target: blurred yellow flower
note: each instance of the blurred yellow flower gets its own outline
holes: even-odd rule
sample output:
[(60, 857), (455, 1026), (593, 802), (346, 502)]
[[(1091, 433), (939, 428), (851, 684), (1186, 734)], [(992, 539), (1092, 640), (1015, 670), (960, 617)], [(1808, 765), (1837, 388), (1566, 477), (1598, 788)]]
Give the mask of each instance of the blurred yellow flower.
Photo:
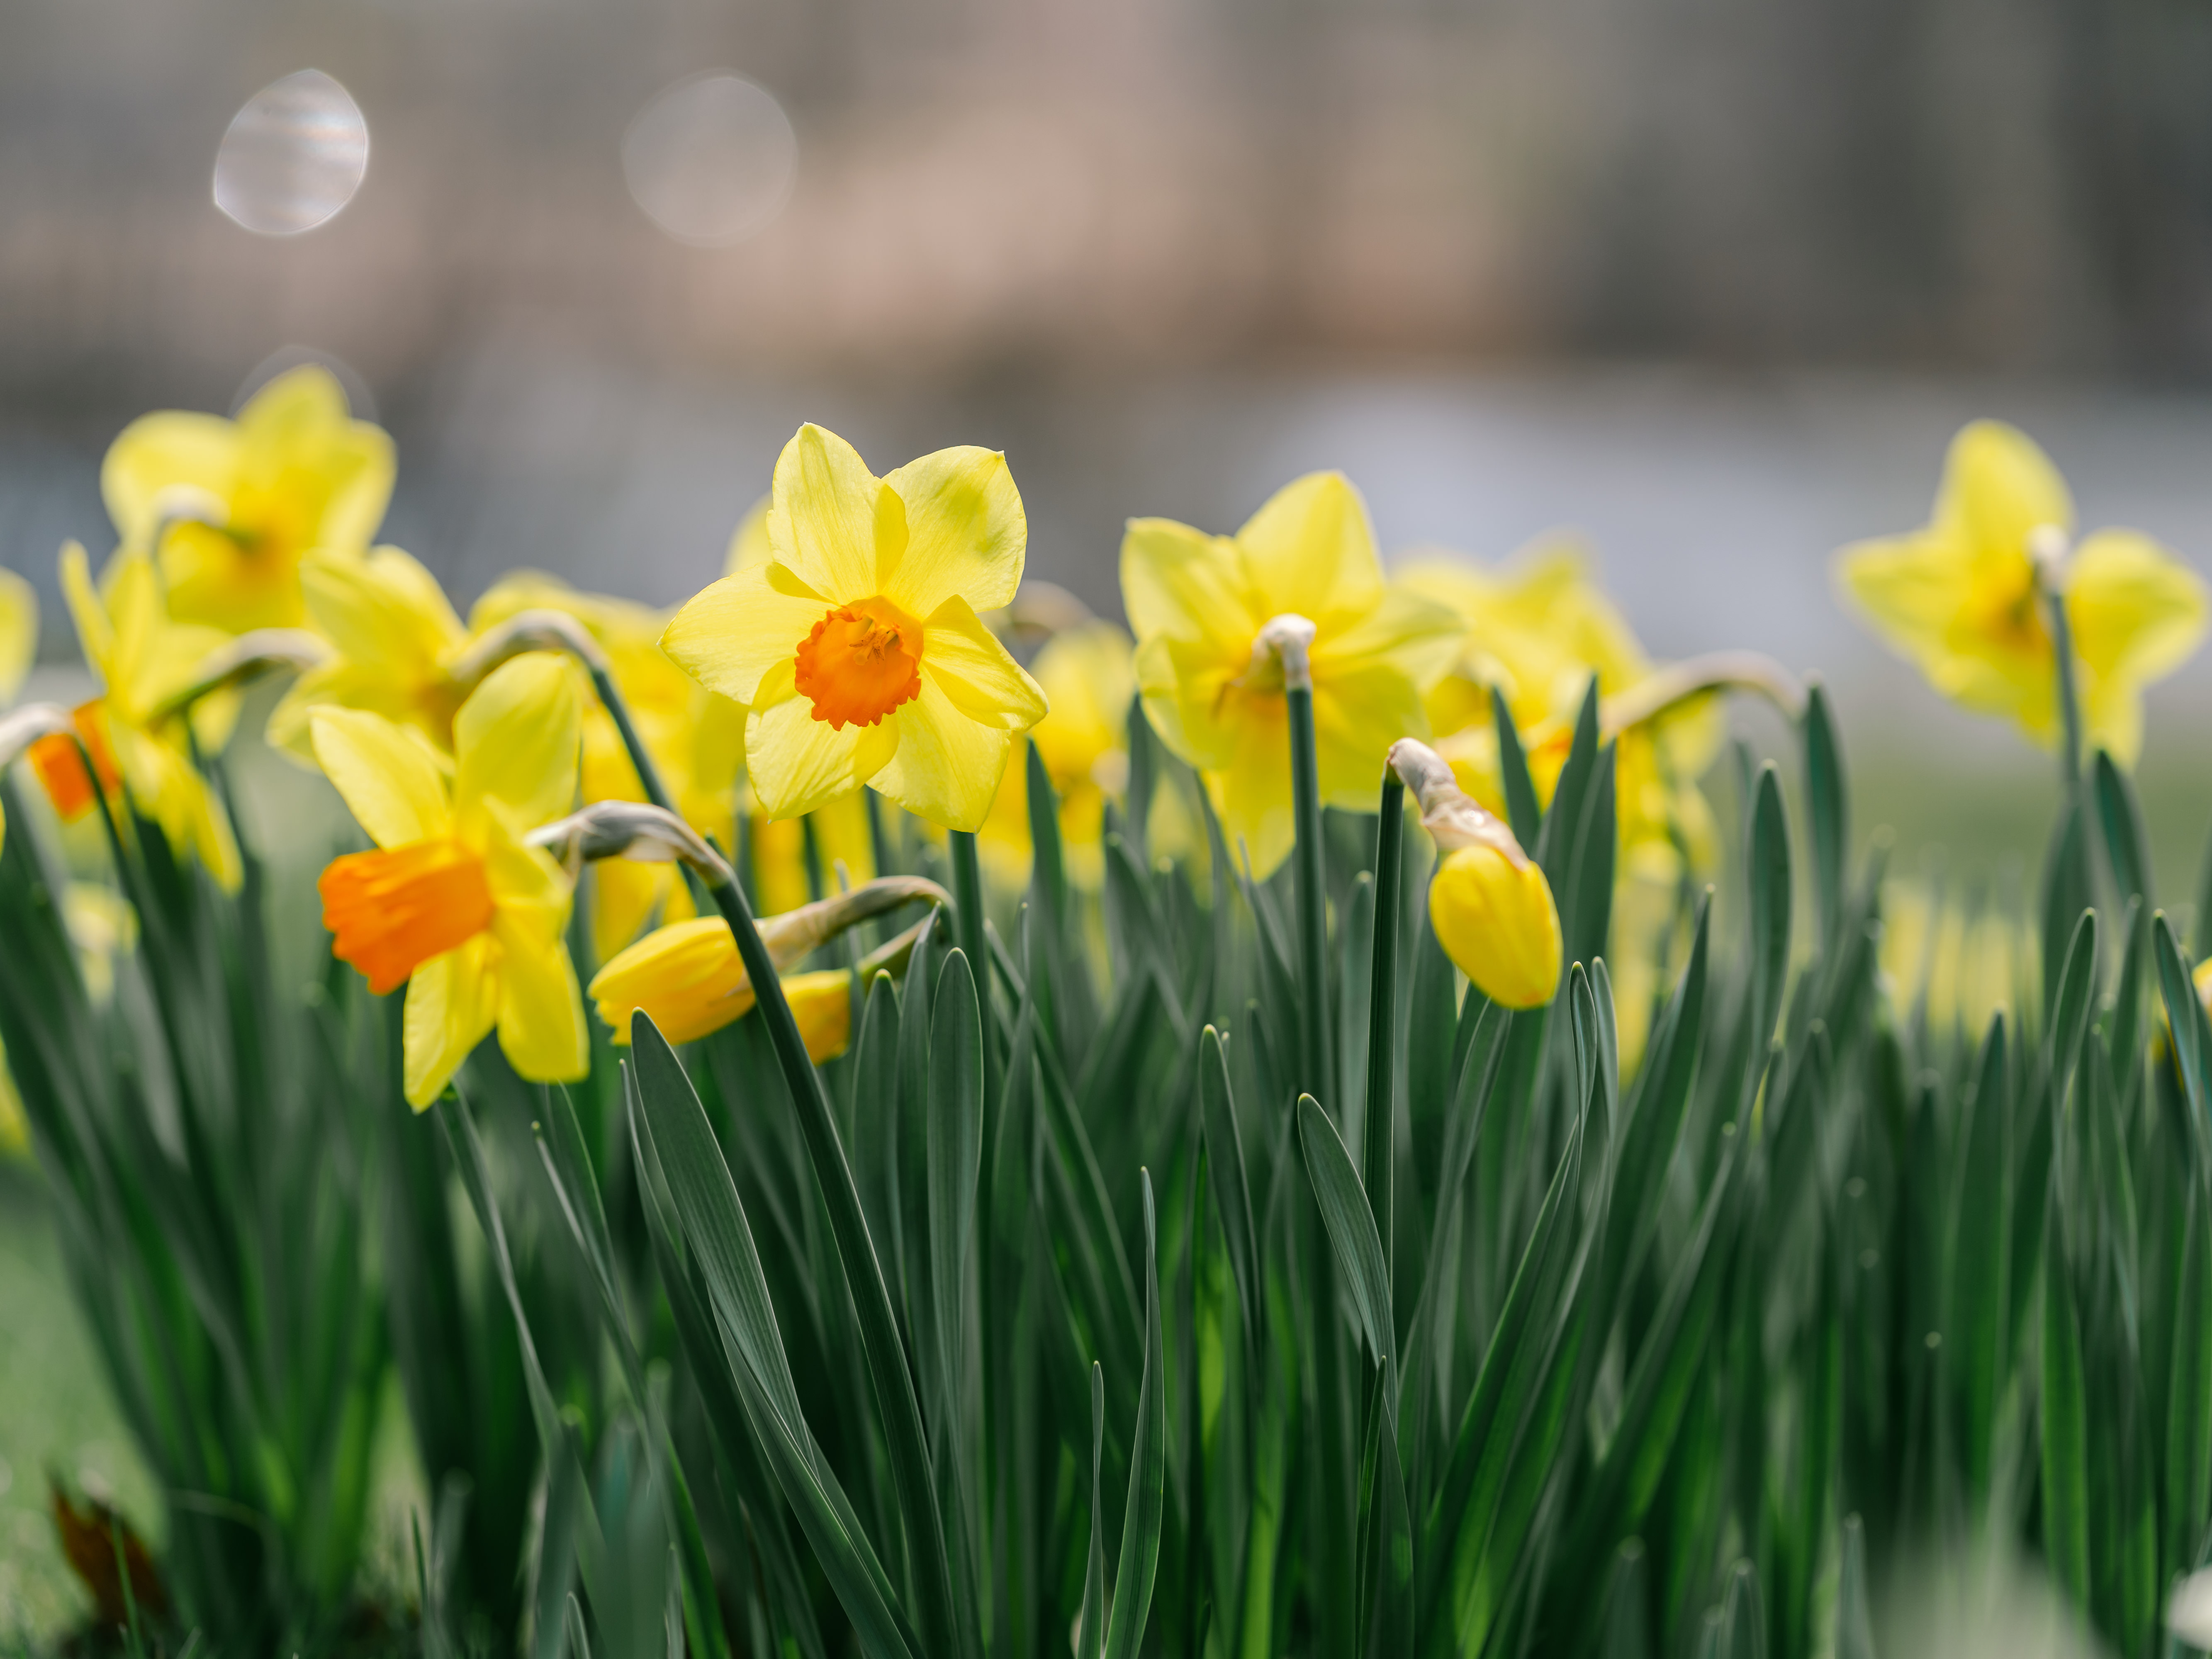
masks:
[[(718, 915), (664, 925), (616, 957), (595, 975), (589, 989), (616, 1044), (629, 1043), (632, 1013), (641, 1006), (672, 1044), (693, 1042), (737, 1020), (752, 1009), (757, 1000), (727, 924)], [(818, 1064), (843, 1053), (850, 1036), (851, 973), (842, 969), (784, 976), (781, 981), (811, 1057)], [(788, 915), (767, 916), (759, 923), (763, 939), (775, 957), (780, 929)]]
[(361, 556), (312, 550), (301, 560), (300, 576), (308, 617), (334, 652), (330, 660), (301, 674), (271, 712), (266, 731), (267, 742), (305, 762), (314, 759), (309, 719), (319, 707), (348, 708), (370, 712), (422, 733), (442, 750), (451, 750), (453, 720), (466, 693), (450, 672), (470, 638), (434, 575), (405, 551), (386, 545)]
[(1402, 739), (1391, 746), (1389, 761), (1417, 799), (1424, 827), (1430, 831), (1440, 856), (1429, 888), (1429, 914), (1437, 939), (1449, 957), (1491, 1000), (1516, 1010), (1540, 1006), (1554, 996), (1563, 966), (1563, 939), (1556, 906), (1544, 872), (1523, 850), (1504, 820), (1484, 809), (1459, 787), (1449, 764), (1434, 750), (1416, 740)]
[(1045, 713), (1044, 696), (975, 615), (1008, 603), (1020, 582), (1025, 553), (1027, 520), (1002, 454), (974, 447), (938, 451), (878, 480), (844, 441), (811, 424), (801, 428), (778, 459), (766, 526), (769, 562), (726, 575), (684, 605), (661, 639), (665, 650), (704, 685), (750, 708), (744, 744), (750, 787), (770, 817), (796, 817), (867, 783), (908, 810), (952, 830), (975, 830), (988, 811), (1014, 740)]
[[(1588, 574), (1584, 559), (1571, 548), (1541, 547), (1505, 570), (1492, 572), (1450, 557), (1424, 557), (1401, 568), (1401, 581), (1457, 611), (1468, 625), (1465, 648), (1428, 698), (1437, 746), (1466, 789), (1495, 814), (1506, 811), (1490, 689), (1501, 691), (1522, 744), (1540, 803), (1547, 805), (1571, 745), (1575, 719), (1594, 672), (1602, 696), (1613, 696), (1645, 680), (1655, 669), (1626, 620)], [(1656, 881), (1672, 881), (1679, 872), (1678, 843), (1698, 867), (1711, 862), (1718, 845), (1710, 808), (1697, 785), (1724, 741), (1725, 725), (1717, 697), (1701, 695), (1619, 734), (1614, 783), (1620, 842), (1631, 866), (1644, 866)]]
[[(102, 683), (102, 696), (77, 712), (77, 722), (106, 787), (119, 782), (175, 850), (189, 849), (225, 890), (235, 890), (243, 871), (228, 819), (200, 771), (193, 750), (211, 756), (227, 742), (239, 705), (236, 693), (223, 690), (199, 699), (186, 714), (174, 711), (170, 702), (193, 682), (202, 660), (227, 638), (216, 629), (175, 621), (163, 605), (159, 578), (144, 554), (124, 554), (110, 565), (102, 591), (94, 591), (83, 549), (73, 541), (62, 552), (61, 578), (88, 664)], [(51, 748), (38, 756), (43, 775), (53, 757)], [(82, 764), (71, 752), (69, 765), (81, 779)]]
[[(1841, 586), (1889, 645), (1917, 664), (1936, 690), (1968, 709), (2011, 719), (2033, 740), (2048, 748), (2060, 734), (2056, 656), (2038, 584), (2037, 559), (2062, 552), (2075, 518), (2064, 480), (2035, 443), (2014, 428), (1986, 419), (1966, 426), (1952, 442), (1931, 521), (1916, 532), (1847, 547), (1838, 561)], [(2130, 765), (2142, 747), (2141, 688), (2179, 666), (2203, 638), (2208, 611), (2205, 584), (2183, 561), (2136, 531), (2105, 530), (2092, 533), (2048, 579), (2060, 586), (2080, 670), (2079, 687), (2087, 741)]]
[(0, 568), (0, 706), (13, 701), (35, 658), (39, 637), (39, 609), (35, 588), (24, 578), (14, 571)]
[[(470, 631), (477, 638), (526, 611), (551, 609), (580, 621), (607, 655), (611, 675), (674, 806), (689, 823), (726, 848), (732, 844), (736, 780), (741, 765), (744, 708), (701, 687), (663, 653), (658, 641), (669, 617), (649, 606), (614, 597), (579, 592), (556, 577), (523, 570), (503, 577), (471, 608)], [(593, 954), (602, 962), (629, 944), (657, 911), (671, 921), (693, 914), (690, 893), (670, 864), (607, 860), (594, 866), (592, 889)], [(583, 801), (646, 799), (642, 785), (613, 719), (594, 697), (586, 697), (580, 785)]]
[(848, 879), (855, 886), (878, 875), (866, 799), (857, 792), (833, 799), (801, 818), (772, 819), (748, 805), (751, 871), (758, 908), (765, 914), (793, 909), (816, 897), (807, 861), (806, 840), (811, 832), (817, 869), (824, 897), (838, 891), (837, 866), (842, 862)]
[(515, 658), (489, 674), (459, 710), (453, 724), (457, 753), (450, 786), (436, 752), (416, 733), (374, 713), (325, 706), (310, 716), (316, 757), (377, 848), (334, 860), (319, 882), (334, 955), (360, 969), (379, 995), (405, 983), (404, 1092), (417, 1111), (430, 1106), (476, 1044), (495, 1028), (507, 1056), (524, 1078), (544, 1082), (582, 1078), (589, 1062), (579, 990), (564, 937), (572, 897), (571, 878), (550, 855), (523, 842), (528, 831), (570, 811), (576, 789), (580, 709), (571, 673), (559, 657), (535, 653)]
[[(1106, 801), (1121, 796), (1127, 780), (1127, 716), (1135, 690), (1132, 641), (1121, 627), (1095, 619), (1053, 635), (1035, 658), (1031, 672), (1049, 700), (1049, 710), (1030, 732), (1059, 800), (1060, 832), (1069, 878), (1078, 888), (1096, 891), (1103, 879), (1103, 827)], [(1007, 768), (990, 814), (978, 835), (978, 846), (994, 878), (1012, 889), (1027, 884), (1031, 855), (1025, 759), (1018, 755)]]
[(1255, 647), (1262, 629), (1277, 616), (1300, 616), (1316, 625), (1310, 658), (1319, 786), (1323, 804), (1373, 811), (1385, 754), (1394, 738), (1429, 734), (1423, 698), (1458, 654), (1463, 626), (1449, 609), (1382, 578), (1363, 498), (1341, 474), (1323, 471), (1302, 477), (1274, 494), (1232, 538), (1216, 537), (1161, 518), (1131, 520), (1121, 549), (1124, 605), (1137, 638), (1135, 678), (1150, 721), (1168, 747), (1201, 773), (1233, 850), (1241, 842), (1256, 877), (1270, 875), (1290, 853), (1294, 839), (1285, 697), (1279, 660)]
[(315, 548), (355, 555), (365, 549), (383, 517), (395, 475), (392, 443), (380, 428), (350, 418), (344, 393), (328, 370), (309, 364), (276, 376), (250, 398), (235, 421), (202, 413), (167, 410), (141, 416), (119, 434), (102, 464), (101, 489), (125, 553), (156, 556), (174, 615), (232, 631), (298, 624), (305, 615), (298, 574), (301, 556)]

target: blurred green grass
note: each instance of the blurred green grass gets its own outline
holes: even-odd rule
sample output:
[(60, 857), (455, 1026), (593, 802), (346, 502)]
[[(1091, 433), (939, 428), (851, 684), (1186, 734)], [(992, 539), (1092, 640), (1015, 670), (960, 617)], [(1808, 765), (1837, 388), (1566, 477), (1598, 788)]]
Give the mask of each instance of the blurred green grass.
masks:
[(92, 1342), (71, 1297), (42, 1182), (27, 1164), (0, 1164), (0, 1634), (49, 1638), (81, 1618), (89, 1604), (61, 1559), (48, 1507), (47, 1471), (117, 1505), (135, 1528), (158, 1538), (156, 1493), (109, 1395)]

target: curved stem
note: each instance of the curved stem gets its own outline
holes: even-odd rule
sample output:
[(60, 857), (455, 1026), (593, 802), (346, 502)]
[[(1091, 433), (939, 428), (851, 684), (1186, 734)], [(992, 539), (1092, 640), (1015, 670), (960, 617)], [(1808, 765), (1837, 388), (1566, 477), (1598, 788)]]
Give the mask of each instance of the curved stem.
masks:
[(1605, 700), (1601, 710), (1601, 732), (1608, 739), (1662, 713), (1690, 697), (1717, 690), (1745, 690), (1765, 696), (1793, 721), (1802, 717), (1808, 696), (1802, 684), (1774, 659), (1753, 651), (1722, 651), (1705, 654), (1657, 670), (1632, 686)]

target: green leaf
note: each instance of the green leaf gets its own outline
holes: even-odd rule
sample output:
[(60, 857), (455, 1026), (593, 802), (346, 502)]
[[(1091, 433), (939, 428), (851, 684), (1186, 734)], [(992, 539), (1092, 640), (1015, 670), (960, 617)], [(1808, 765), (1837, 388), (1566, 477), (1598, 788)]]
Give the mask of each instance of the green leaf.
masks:
[(1261, 1317), (1264, 1302), (1259, 1282), (1260, 1257), (1255, 1229), (1246, 1164), (1237, 1121), (1226, 1057), (1218, 1032), (1209, 1024), (1200, 1034), (1198, 1077), (1206, 1166), (1215, 1204), (1220, 1216), (1245, 1333), (1248, 1364), (1256, 1365), (1262, 1333)]
[(1492, 714), (1499, 754), (1500, 770), (1508, 811), (1508, 821), (1516, 838), (1525, 848), (1535, 848), (1544, 818), (1523, 751), (1503, 689), (1492, 687)]
[(954, 950), (940, 968), (932, 1016), (927, 1158), (929, 1200), (931, 1303), (934, 1352), (929, 1357), (936, 1378), (938, 1443), (949, 1449), (963, 1393), (961, 1352), (972, 1306), (974, 1242), (981, 1147), (983, 1092), (981, 1021), (975, 981), (963, 952)]
[(1396, 1349), (1388, 1269), (1376, 1224), (1357, 1173), (1332, 1122), (1310, 1094), (1301, 1094), (1297, 1103), (1298, 1127), (1305, 1164), (1322, 1218), (1351, 1296), (1366, 1346), (1388, 1376), (1396, 1374)]
[(2212, 1414), (2204, 1408), (2212, 1394), (2212, 1230), (2208, 1230), (2207, 1201), (2203, 1181), (2192, 1171), (2182, 1183), (2184, 1208), (2180, 1255), (2171, 1310), (2172, 1329), (2171, 1379), (2167, 1395), (2166, 1454), (2167, 1557), (2170, 1568), (2190, 1565), (2212, 1515)]
[(2138, 898), (2147, 905), (2154, 903), (2148, 846), (2133, 786), (2106, 750), (2099, 748), (2093, 764), (2094, 792), (2101, 839), (2121, 903)]
[(1146, 1325), (1143, 1370), (1124, 1523), (1105, 1649), (1106, 1659), (1135, 1659), (1145, 1635), (1156, 1581), (1164, 1518), (1167, 1452), (1166, 1403), (1153, 1192), (1149, 1171), (1139, 1170), (1146, 1244)]
[(1847, 1515), (1843, 1524), (1839, 1582), (1837, 1598), (1837, 1625), (1834, 1659), (1875, 1659), (1865, 1557), (1864, 1527), (1858, 1514)]
[(665, 1188), (671, 1215), (707, 1293), (727, 1358), (727, 1373), (782, 1490), (836, 1594), (872, 1656), (909, 1656), (920, 1651), (889, 1579), (805, 1421), (748, 1221), (722, 1152), (682, 1066), (647, 1015), (640, 1010), (633, 1019), (634, 1116), (647, 1188)]
[(1781, 1006), (1790, 960), (1792, 904), (1792, 875), (1787, 822), (1777, 772), (1771, 763), (1761, 767), (1755, 786), (1747, 857), (1750, 902), (1751, 981), (1748, 1011), (1752, 1058), (1743, 1104), (1747, 1108)]
[(2081, 1043), (2087, 1030), (2096, 981), (2097, 918), (2094, 910), (2084, 910), (2074, 924), (2050, 1010), (2048, 1059), (2052, 1077), (2062, 1084), (2073, 1074)]
[(2041, 933), (2044, 989), (2043, 1011), (2047, 1022), (2055, 1006), (2059, 981), (2051, 967), (2062, 962), (2081, 913), (2091, 907), (2094, 897), (2083, 805), (2077, 798), (2062, 809), (2046, 857), (2042, 896)]
[(1102, 1461), (1105, 1413), (1103, 1367), (1094, 1360), (1091, 1372), (1091, 1529), (1082, 1603), (1074, 1646), (1077, 1659), (1102, 1659), (1105, 1646), (1106, 1596), (1102, 1494)]
[(1948, 1338), (1959, 1343), (1958, 1367), (1964, 1403), (1964, 1466), (1969, 1495), (1978, 1502), (1990, 1487), (1998, 1401), (2010, 1373), (2008, 1249), (2011, 1230), (2014, 1109), (2008, 1081), (2006, 1028), (2002, 1012), (1993, 1018), (1981, 1049), (1975, 1086), (1966, 1103), (1965, 1145), (1953, 1207), (1955, 1243), (1949, 1308), (1944, 1323)]
[(1844, 901), (1849, 824), (1848, 790), (1843, 755), (1826, 688), (1817, 681), (1810, 684), (1803, 720), (1807, 796), (1814, 885), (1823, 948), (1832, 957), (1836, 951)]
[(2060, 1589), (2085, 1613), (2090, 1604), (2090, 1536), (2093, 1525), (2087, 1468), (2087, 1409), (2080, 1324), (2063, 1238), (2065, 1221), (2056, 1181), (2046, 1200), (2043, 1296), (2041, 1433), (2043, 1534), (2045, 1561)]

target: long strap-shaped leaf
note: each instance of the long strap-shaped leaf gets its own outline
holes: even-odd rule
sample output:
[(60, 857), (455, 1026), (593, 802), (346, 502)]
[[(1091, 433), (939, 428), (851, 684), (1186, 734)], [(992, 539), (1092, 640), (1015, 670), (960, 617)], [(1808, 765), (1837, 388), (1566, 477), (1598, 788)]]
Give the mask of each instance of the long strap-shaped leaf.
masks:
[(732, 933), (791, 1094), (851, 1295), (882, 1421), (902, 1517), (907, 1530), (925, 1642), (932, 1656), (973, 1656), (981, 1644), (974, 1608), (955, 1607), (947, 1544), (917, 1395), (891, 1300), (823, 1083), (809, 1057), (772, 959), (761, 939), (743, 894), (733, 882), (723, 882), (709, 890)]
[(872, 1655), (905, 1656), (929, 1650), (912, 1641), (888, 1577), (805, 1420), (752, 1236), (733, 1180), (695, 1091), (676, 1057), (647, 1015), (640, 1010), (633, 1019), (633, 1053), (638, 1083), (641, 1162), (647, 1164), (648, 1190), (655, 1177), (665, 1182), (678, 1224), (704, 1282), (721, 1332), (732, 1376), (781, 1486), (823, 1569)]
[(1142, 1643), (1157, 1577), (1164, 1504), (1166, 1436), (1163, 1331), (1158, 1284), (1154, 1194), (1149, 1171), (1140, 1170), (1146, 1248), (1146, 1314), (1143, 1373), (1123, 1530), (1105, 1649), (1106, 1659), (1134, 1659)]

